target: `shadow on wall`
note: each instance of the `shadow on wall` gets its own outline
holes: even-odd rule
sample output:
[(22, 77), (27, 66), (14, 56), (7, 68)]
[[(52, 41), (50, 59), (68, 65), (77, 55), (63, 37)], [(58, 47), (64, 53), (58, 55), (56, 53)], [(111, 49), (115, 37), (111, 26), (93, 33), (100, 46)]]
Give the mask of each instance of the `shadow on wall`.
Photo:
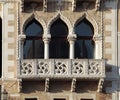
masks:
[(105, 80), (103, 86), (103, 92), (106, 93), (112, 93), (116, 91), (118, 91), (118, 80), (117, 80), (119, 77), (119, 71), (118, 66), (113, 65), (109, 64), (106, 62), (105, 67), (105, 71), (106, 75)]
[(45, 84), (44, 81), (34, 81), (30, 80), (32, 81), (23, 81), (22, 84), (22, 92), (25, 93), (32, 93), (30, 92), (35, 93), (37, 91), (44, 91)]

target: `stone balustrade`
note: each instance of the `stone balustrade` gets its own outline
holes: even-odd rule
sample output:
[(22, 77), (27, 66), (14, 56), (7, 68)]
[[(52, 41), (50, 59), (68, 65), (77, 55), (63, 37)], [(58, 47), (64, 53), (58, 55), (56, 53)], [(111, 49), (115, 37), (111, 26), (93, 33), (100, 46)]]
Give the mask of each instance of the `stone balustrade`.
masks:
[(104, 78), (105, 76), (105, 60), (97, 59), (28, 59), (22, 59), (24, 60), (19, 60), (18, 75), (19, 78), (48, 78), (70, 78), (87, 79), (97, 79)]

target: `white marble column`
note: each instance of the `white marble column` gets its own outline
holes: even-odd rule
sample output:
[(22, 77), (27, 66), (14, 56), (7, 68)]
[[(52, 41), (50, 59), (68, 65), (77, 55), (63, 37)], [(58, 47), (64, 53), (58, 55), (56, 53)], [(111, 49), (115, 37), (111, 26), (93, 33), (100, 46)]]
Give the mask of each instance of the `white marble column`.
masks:
[(75, 53), (74, 49), (76, 48), (74, 48), (76, 37), (76, 35), (74, 34), (72, 34), (68, 36), (69, 46), (70, 44), (69, 53), (69, 59), (74, 59), (74, 53), (75, 55), (74, 51)]
[(44, 44), (44, 59), (49, 59), (49, 46), (50, 38), (45, 37), (43, 38)]
[(75, 41), (74, 40), (70, 40), (69, 42), (70, 46), (69, 58), (72, 59), (74, 59), (74, 47)]

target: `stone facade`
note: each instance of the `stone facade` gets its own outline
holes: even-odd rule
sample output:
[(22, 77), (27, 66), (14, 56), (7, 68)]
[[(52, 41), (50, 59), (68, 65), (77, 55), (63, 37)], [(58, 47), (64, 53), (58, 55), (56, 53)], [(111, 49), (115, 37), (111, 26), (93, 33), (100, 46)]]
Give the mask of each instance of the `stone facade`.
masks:
[[(119, 78), (120, 70), (120, 61), (119, 63), (120, 55), (120, 0), (87, 0), (85, 3), (84, 0), (34, 0), (29, 0), (0, 0), (0, 16), (2, 20), (2, 66), (2, 76), (0, 81), (1, 89), (1, 100), (63, 100), (120, 100), (120, 76)], [(85, 18), (92, 24), (94, 33), (92, 40), (94, 41), (95, 45), (95, 59), (78, 59), (74, 58), (74, 42), (76, 38), (75, 28), (78, 23), (84, 19)], [(42, 38), (44, 43), (44, 58), (40, 60), (39, 59), (25, 60), (23, 57), (23, 45), (26, 38), (25, 29), (27, 25), (33, 18), (39, 22), (43, 28), (43, 34)], [(50, 29), (54, 22), (60, 18), (68, 27), (68, 35), (67, 37), (70, 49), (69, 58), (67, 59), (49, 59), (49, 45), (51, 38)], [(39, 69), (44, 67), (44, 71)], [(4, 99), (6, 94), (8, 99)], [(39, 65), (42, 63), (44, 65)], [(30, 67), (30, 72), (28, 71)], [(46, 64), (48, 67), (47, 69)]]

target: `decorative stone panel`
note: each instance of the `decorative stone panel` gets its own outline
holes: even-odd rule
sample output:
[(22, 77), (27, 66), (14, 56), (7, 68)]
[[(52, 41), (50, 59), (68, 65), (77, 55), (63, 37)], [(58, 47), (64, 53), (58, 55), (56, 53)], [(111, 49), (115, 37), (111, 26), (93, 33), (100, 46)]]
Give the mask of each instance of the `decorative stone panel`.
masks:
[(32, 78), (30, 77), (35, 78), (47, 78), (45, 77), (52, 78), (58, 78), (56, 77), (63, 78), (74, 78), (72, 77), (79, 78), (86, 78), (91, 79), (91, 78), (95, 79), (104, 78), (105, 76), (105, 61), (103, 60), (96, 60), (92, 59), (94, 60), (82, 59), (72, 59), (74, 60), (68, 59), (43, 59), (45, 60), (41, 59), (29, 60), (24, 59), (19, 62), (21, 62), (19, 67), (18, 70), (19, 68), (18, 72), (21, 73), (18, 75), (20, 79), (21, 78)]

